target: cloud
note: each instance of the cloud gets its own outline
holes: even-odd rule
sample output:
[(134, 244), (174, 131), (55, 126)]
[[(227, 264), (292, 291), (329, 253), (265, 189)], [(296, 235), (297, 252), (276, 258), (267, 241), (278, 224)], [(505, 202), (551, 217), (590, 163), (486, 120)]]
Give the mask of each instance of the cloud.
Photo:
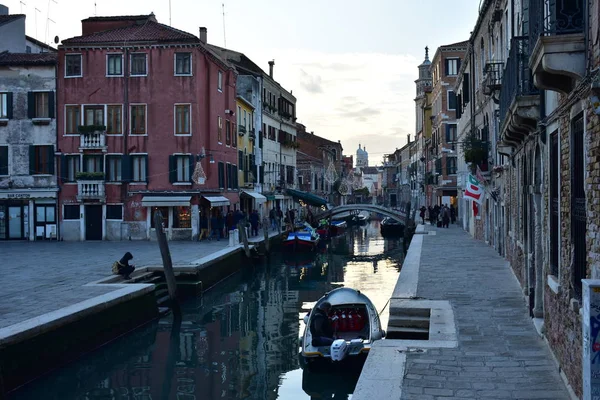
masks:
[(320, 76), (312, 76), (308, 74), (303, 70), (301, 68), (302, 78), (300, 84), (307, 92), (312, 93), (323, 93), (321, 78)]

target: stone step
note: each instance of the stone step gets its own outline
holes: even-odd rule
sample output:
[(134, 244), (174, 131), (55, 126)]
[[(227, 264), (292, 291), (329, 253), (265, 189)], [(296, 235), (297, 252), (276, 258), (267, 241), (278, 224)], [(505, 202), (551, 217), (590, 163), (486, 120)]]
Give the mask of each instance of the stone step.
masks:
[(421, 328), (414, 328), (398, 327), (388, 326), (386, 333), (386, 339), (392, 339), (415, 340), (429, 340), (429, 329)]
[(396, 327), (415, 328), (423, 328), (428, 329), (430, 325), (430, 318), (423, 316), (409, 316), (391, 315), (388, 322), (388, 326)]
[(390, 307), (390, 316), (415, 316), (430, 317), (431, 312), (431, 308), (417, 308), (395, 307)]

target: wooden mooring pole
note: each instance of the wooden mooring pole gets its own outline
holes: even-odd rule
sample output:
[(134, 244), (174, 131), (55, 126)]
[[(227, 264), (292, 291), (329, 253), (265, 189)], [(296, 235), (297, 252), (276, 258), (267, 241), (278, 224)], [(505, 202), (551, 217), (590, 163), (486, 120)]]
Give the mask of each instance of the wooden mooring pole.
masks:
[(250, 250), (248, 240), (248, 238), (245, 221), (240, 223), (238, 223), (238, 229), (240, 233), (243, 244), (246, 257), (250, 258)]
[(170, 298), (173, 306), (177, 306), (177, 286), (173, 269), (171, 256), (166, 235), (163, 229), (163, 219), (161, 211), (157, 210), (154, 215), (154, 219), (157, 239), (163, 263), (163, 267), (167, 285)]

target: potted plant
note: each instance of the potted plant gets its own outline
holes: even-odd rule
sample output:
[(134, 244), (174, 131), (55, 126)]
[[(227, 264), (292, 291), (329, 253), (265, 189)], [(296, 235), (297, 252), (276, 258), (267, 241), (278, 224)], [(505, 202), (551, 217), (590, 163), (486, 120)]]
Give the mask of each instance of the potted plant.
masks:
[(102, 172), (77, 172), (76, 175), (76, 179), (79, 180), (104, 180), (104, 173)]
[(465, 162), (471, 164), (471, 168), (474, 172), (479, 164), (480, 165), (486, 161), (488, 157), (488, 142), (480, 140), (474, 132), (467, 136), (465, 140), (462, 144), (464, 153), (464, 158)]

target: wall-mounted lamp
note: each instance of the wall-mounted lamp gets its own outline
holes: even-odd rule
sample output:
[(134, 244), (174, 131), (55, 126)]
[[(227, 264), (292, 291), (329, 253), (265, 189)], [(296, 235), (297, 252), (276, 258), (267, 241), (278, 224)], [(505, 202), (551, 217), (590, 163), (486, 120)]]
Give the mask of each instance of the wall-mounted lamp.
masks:
[(198, 154), (197, 156), (197, 160), (200, 161), (205, 158), (207, 157), (211, 157), (209, 159), (209, 163), (212, 164), (216, 163), (215, 162), (214, 158), (212, 154)]

